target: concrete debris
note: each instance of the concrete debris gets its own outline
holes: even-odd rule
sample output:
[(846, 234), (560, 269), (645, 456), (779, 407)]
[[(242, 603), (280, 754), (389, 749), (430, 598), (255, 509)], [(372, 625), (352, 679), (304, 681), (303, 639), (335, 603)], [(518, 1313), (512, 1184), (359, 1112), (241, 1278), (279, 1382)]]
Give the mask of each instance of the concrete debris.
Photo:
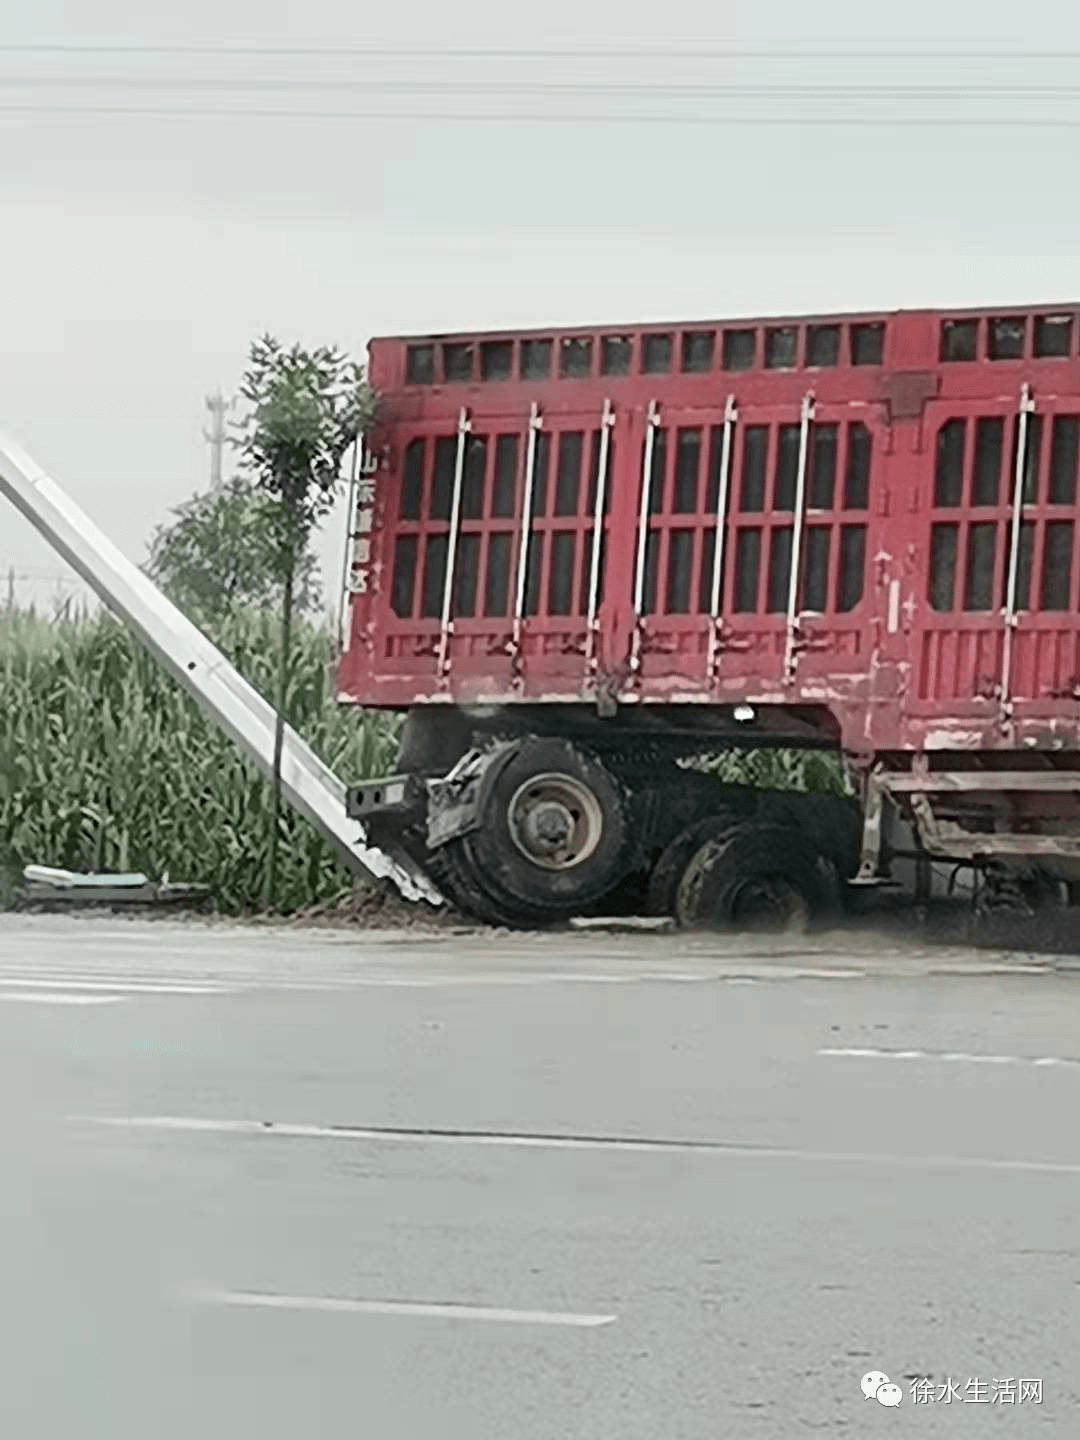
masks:
[(140, 872), (116, 874), (83, 874), (45, 866), (29, 865), (23, 869), (24, 891), (17, 901), (17, 908), (67, 908), (90, 905), (109, 905), (165, 906), (209, 900), (210, 891), (207, 886), (170, 882), (167, 873), (160, 882), (154, 882)]

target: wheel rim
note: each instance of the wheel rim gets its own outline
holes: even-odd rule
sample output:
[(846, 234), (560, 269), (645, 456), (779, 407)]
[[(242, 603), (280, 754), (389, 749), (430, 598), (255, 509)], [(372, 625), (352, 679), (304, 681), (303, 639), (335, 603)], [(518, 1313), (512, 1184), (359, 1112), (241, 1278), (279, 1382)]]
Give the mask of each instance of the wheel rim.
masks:
[(784, 929), (805, 923), (809, 910), (806, 899), (787, 878), (781, 875), (764, 875), (747, 882), (732, 897), (730, 911), (732, 920), (741, 927), (757, 929)]
[(569, 775), (548, 773), (532, 777), (515, 792), (508, 809), (508, 828), (515, 846), (531, 863), (548, 870), (568, 870), (583, 864), (596, 850), (603, 832), (603, 812), (597, 797), (586, 784)]

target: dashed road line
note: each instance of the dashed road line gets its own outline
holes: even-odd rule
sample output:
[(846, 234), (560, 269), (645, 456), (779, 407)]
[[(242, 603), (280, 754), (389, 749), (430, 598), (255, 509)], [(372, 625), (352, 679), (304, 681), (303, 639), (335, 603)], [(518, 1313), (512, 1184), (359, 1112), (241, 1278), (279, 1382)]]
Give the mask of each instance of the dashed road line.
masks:
[(444, 1145), (517, 1148), (556, 1151), (619, 1152), (643, 1154), (685, 1153), (751, 1160), (780, 1160), (909, 1168), (981, 1170), (1080, 1175), (1080, 1163), (991, 1157), (864, 1152), (822, 1151), (701, 1139), (420, 1128), (342, 1126), (202, 1117), (84, 1115), (68, 1117), (78, 1123), (132, 1130), (232, 1135), (252, 1137), (383, 1144)]
[(446, 1320), (590, 1328), (610, 1325), (617, 1319), (617, 1315), (568, 1312), (552, 1312), (440, 1302), (405, 1302), (250, 1292), (225, 1292), (209, 1292), (196, 1298), (204, 1304), (234, 1307), (398, 1317), (432, 1318)]
[(544, 987), (575, 985), (594, 986), (758, 984), (773, 981), (866, 979), (866, 971), (797, 969), (776, 967), (748, 972), (633, 970), (599, 972), (567, 971), (555, 969), (475, 973), (433, 972), (406, 975), (399, 970), (379, 969), (337, 974), (251, 974), (214, 976), (173, 974), (156, 975), (145, 969), (138, 973), (90, 968), (5, 967), (0, 963), (0, 988), (121, 991), (131, 993), (193, 995), (249, 994), (257, 991), (320, 994), (373, 988), (410, 990)]
[(947, 1052), (922, 1049), (890, 1049), (870, 1047), (826, 1047), (818, 1049), (817, 1054), (822, 1057), (839, 1058), (901, 1060), (926, 1060), (944, 1062), (998, 1065), (1016, 1065), (1043, 1068), (1061, 1067), (1080, 1068), (1080, 1057), (1006, 1055), (952, 1051)]
[(128, 997), (121, 994), (84, 994), (50, 991), (36, 992), (0, 992), (0, 1003), (27, 1003), (64, 1006), (94, 1006), (121, 1003)]
[(0, 975), (0, 990), (7, 988), (13, 993), (19, 991), (48, 993), (53, 992), (76, 992), (114, 994), (121, 996), (141, 994), (204, 995), (232, 993), (244, 987), (230, 985), (192, 984), (168, 981), (89, 978), (77, 975), (47, 978), (32, 976), (9, 977)]

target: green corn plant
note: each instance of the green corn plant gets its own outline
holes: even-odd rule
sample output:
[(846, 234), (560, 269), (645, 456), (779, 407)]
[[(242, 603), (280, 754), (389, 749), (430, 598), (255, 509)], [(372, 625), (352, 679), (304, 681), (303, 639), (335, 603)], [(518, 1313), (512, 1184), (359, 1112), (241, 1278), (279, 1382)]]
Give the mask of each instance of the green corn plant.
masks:
[[(208, 885), (223, 913), (250, 913), (263, 907), (273, 805), (270, 784), (120, 625), (104, 614), (49, 621), (31, 612), (0, 611), (0, 905), (11, 898), (15, 879), (28, 862), (86, 871), (140, 871)], [(345, 779), (364, 779), (392, 769), (399, 725), (395, 716), (337, 705), (332, 682), (334, 639), (305, 621), (299, 623), (288, 694), (289, 719), (323, 760)], [(287, 912), (339, 895), (350, 883), (350, 874), (315, 830), (292, 811), (283, 811), (277, 825), (277, 908)], [(263, 695), (272, 695), (279, 670), (281, 621), (264, 611), (240, 609), (215, 624), (212, 637)]]
[(703, 757), (698, 763), (700, 767), (726, 784), (739, 784), (771, 789), (833, 793), (843, 795), (852, 793), (842, 758), (835, 752), (782, 749), (729, 750), (717, 755)]

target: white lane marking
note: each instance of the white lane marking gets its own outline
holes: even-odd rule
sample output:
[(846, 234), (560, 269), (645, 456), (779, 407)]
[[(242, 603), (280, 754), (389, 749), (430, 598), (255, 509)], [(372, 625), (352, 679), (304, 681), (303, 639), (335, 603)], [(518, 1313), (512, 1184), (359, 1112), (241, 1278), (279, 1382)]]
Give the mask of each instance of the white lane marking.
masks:
[[(166, 993), (241, 993), (255, 990), (322, 993), (374, 987), (412, 989), (524, 987), (582, 985), (689, 984), (701, 985), (863, 980), (888, 977), (924, 978), (928, 975), (951, 973), (919, 963), (893, 967), (886, 959), (871, 972), (864, 968), (819, 968), (811, 964), (757, 962), (751, 957), (734, 961), (726, 956), (701, 956), (699, 969), (678, 969), (657, 968), (655, 961), (640, 969), (637, 957), (611, 957), (612, 971), (539, 968), (494, 970), (491, 955), (483, 956), (488, 968), (476, 974), (426, 968), (405, 974), (381, 956), (375, 965), (364, 959), (361, 968), (322, 966), (315, 970), (291, 956), (280, 966), (272, 955), (266, 967), (239, 966), (210, 971), (194, 963), (189, 967), (174, 964), (165, 972), (156, 965), (152, 968), (110, 953), (101, 965), (71, 961), (55, 963), (0, 958), (0, 983), (116, 988), (160, 988)], [(1025, 972), (1032, 967), (1014, 966), (965, 968), (954, 973), (978, 975)], [(591, 963), (608, 963), (609, 956), (592, 956)], [(507, 957), (508, 968), (516, 957)]]
[(203, 994), (248, 993), (257, 990), (299, 992), (339, 992), (355, 988), (385, 988), (426, 989), (574, 984), (633, 984), (640, 979), (709, 981), (718, 978), (710, 975), (695, 976), (584, 975), (559, 973), (484, 975), (464, 976), (459, 974), (408, 976), (397, 974), (370, 974), (338, 977), (278, 978), (270, 976), (246, 977), (240, 980), (208, 980), (202, 983), (117, 975), (104, 976), (90, 972), (67, 973), (50, 971), (49, 978), (40, 978), (31, 972), (4, 972), (0, 969), (0, 986), (7, 984), (31, 987), (74, 987), (90, 989), (144, 991), (151, 993)]
[(203, 995), (229, 993), (239, 987), (174, 983), (166, 981), (106, 980), (68, 976), (63, 978), (17, 977), (0, 976), (0, 987), (9, 986), (42, 992), (77, 989), (81, 991), (132, 994), (162, 994)]
[(414, 1144), (455, 1144), (565, 1150), (618, 1150), (645, 1153), (680, 1151), (714, 1151), (728, 1148), (712, 1142), (498, 1132), (485, 1132), (322, 1125), (298, 1123), (169, 1116), (79, 1116), (74, 1118), (84, 1123), (121, 1128), (218, 1134), (232, 1134), (297, 1139), (360, 1141)]
[(891, 1050), (882, 1048), (828, 1047), (817, 1050), (819, 1056), (837, 1058), (864, 1058), (893, 1060), (902, 1059), (915, 1059), (959, 1063), (991, 1064), (1006, 1065), (1010, 1064), (1043, 1067), (1080, 1067), (1080, 1059), (1072, 1057), (1048, 1056), (1039, 1057), (991, 1054), (971, 1052), (943, 1052), (924, 1050)]
[(333, 976), (288, 977), (258, 976), (197, 980), (154, 978), (145, 973), (128, 975), (89, 971), (60, 971), (50, 968), (47, 979), (32, 970), (0, 968), (0, 985), (135, 991), (151, 993), (205, 995), (250, 993), (257, 990), (307, 993), (340, 992), (355, 988), (388, 988), (423, 989), (584, 985), (685, 984), (753, 984), (766, 980), (785, 981), (805, 979), (863, 979), (866, 974), (858, 972), (783, 971), (752, 976), (740, 974), (671, 972), (581, 973), (555, 971), (467, 975), (447, 973), (406, 976), (392, 972)]
[(92, 967), (27, 966), (7, 967), (0, 965), (0, 986), (67, 987), (113, 989), (163, 989), (194, 993), (218, 993), (224, 990), (231, 992), (259, 987), (282, 988), (292, 985), (298, 988), (333, 984), (331, 980), (309, 982), (302, 978), (295, 981), (271, 976), (265, 978), (245, 973), (216, 975), (197, 972), (162, 972), (150, 967), (129, 970)]
[(123, 1129), (259, 1136), (266, 1138), (325, 1140), (418, 1145), (449, 1145), (654, 1154), (691, 1153), (750, 1159), (778, 1159), (810, 1162), (938, 1168), (980, 1169), (1042, 1173), (1080, 1174), (1080, 1163), (977, 1157), (869, 1152), (840, 1152), (742, 1144), (721, 1141), (640, 1138), (609, 1136), (339, 1126), (175, 1116), (83, 1116), (68, 1117), (75, 1122)]
[(203, 1303), (225, 1306), (388, 1316), (404, 1316), (505, 1323), (592, 1328), (609, 1325), (617, 1319), (616, 1315), (536, 1311), (435, 1302), (402, 1302), (244, 1292), (213, 1292), (199, 1297)]
[(60, 993), (51, 991), (42, 993), (0, 992), (0, 1003), (26, 1003), (82, 1006), (121, 1003), (127, 998), (118, 994), (112, 995)]

